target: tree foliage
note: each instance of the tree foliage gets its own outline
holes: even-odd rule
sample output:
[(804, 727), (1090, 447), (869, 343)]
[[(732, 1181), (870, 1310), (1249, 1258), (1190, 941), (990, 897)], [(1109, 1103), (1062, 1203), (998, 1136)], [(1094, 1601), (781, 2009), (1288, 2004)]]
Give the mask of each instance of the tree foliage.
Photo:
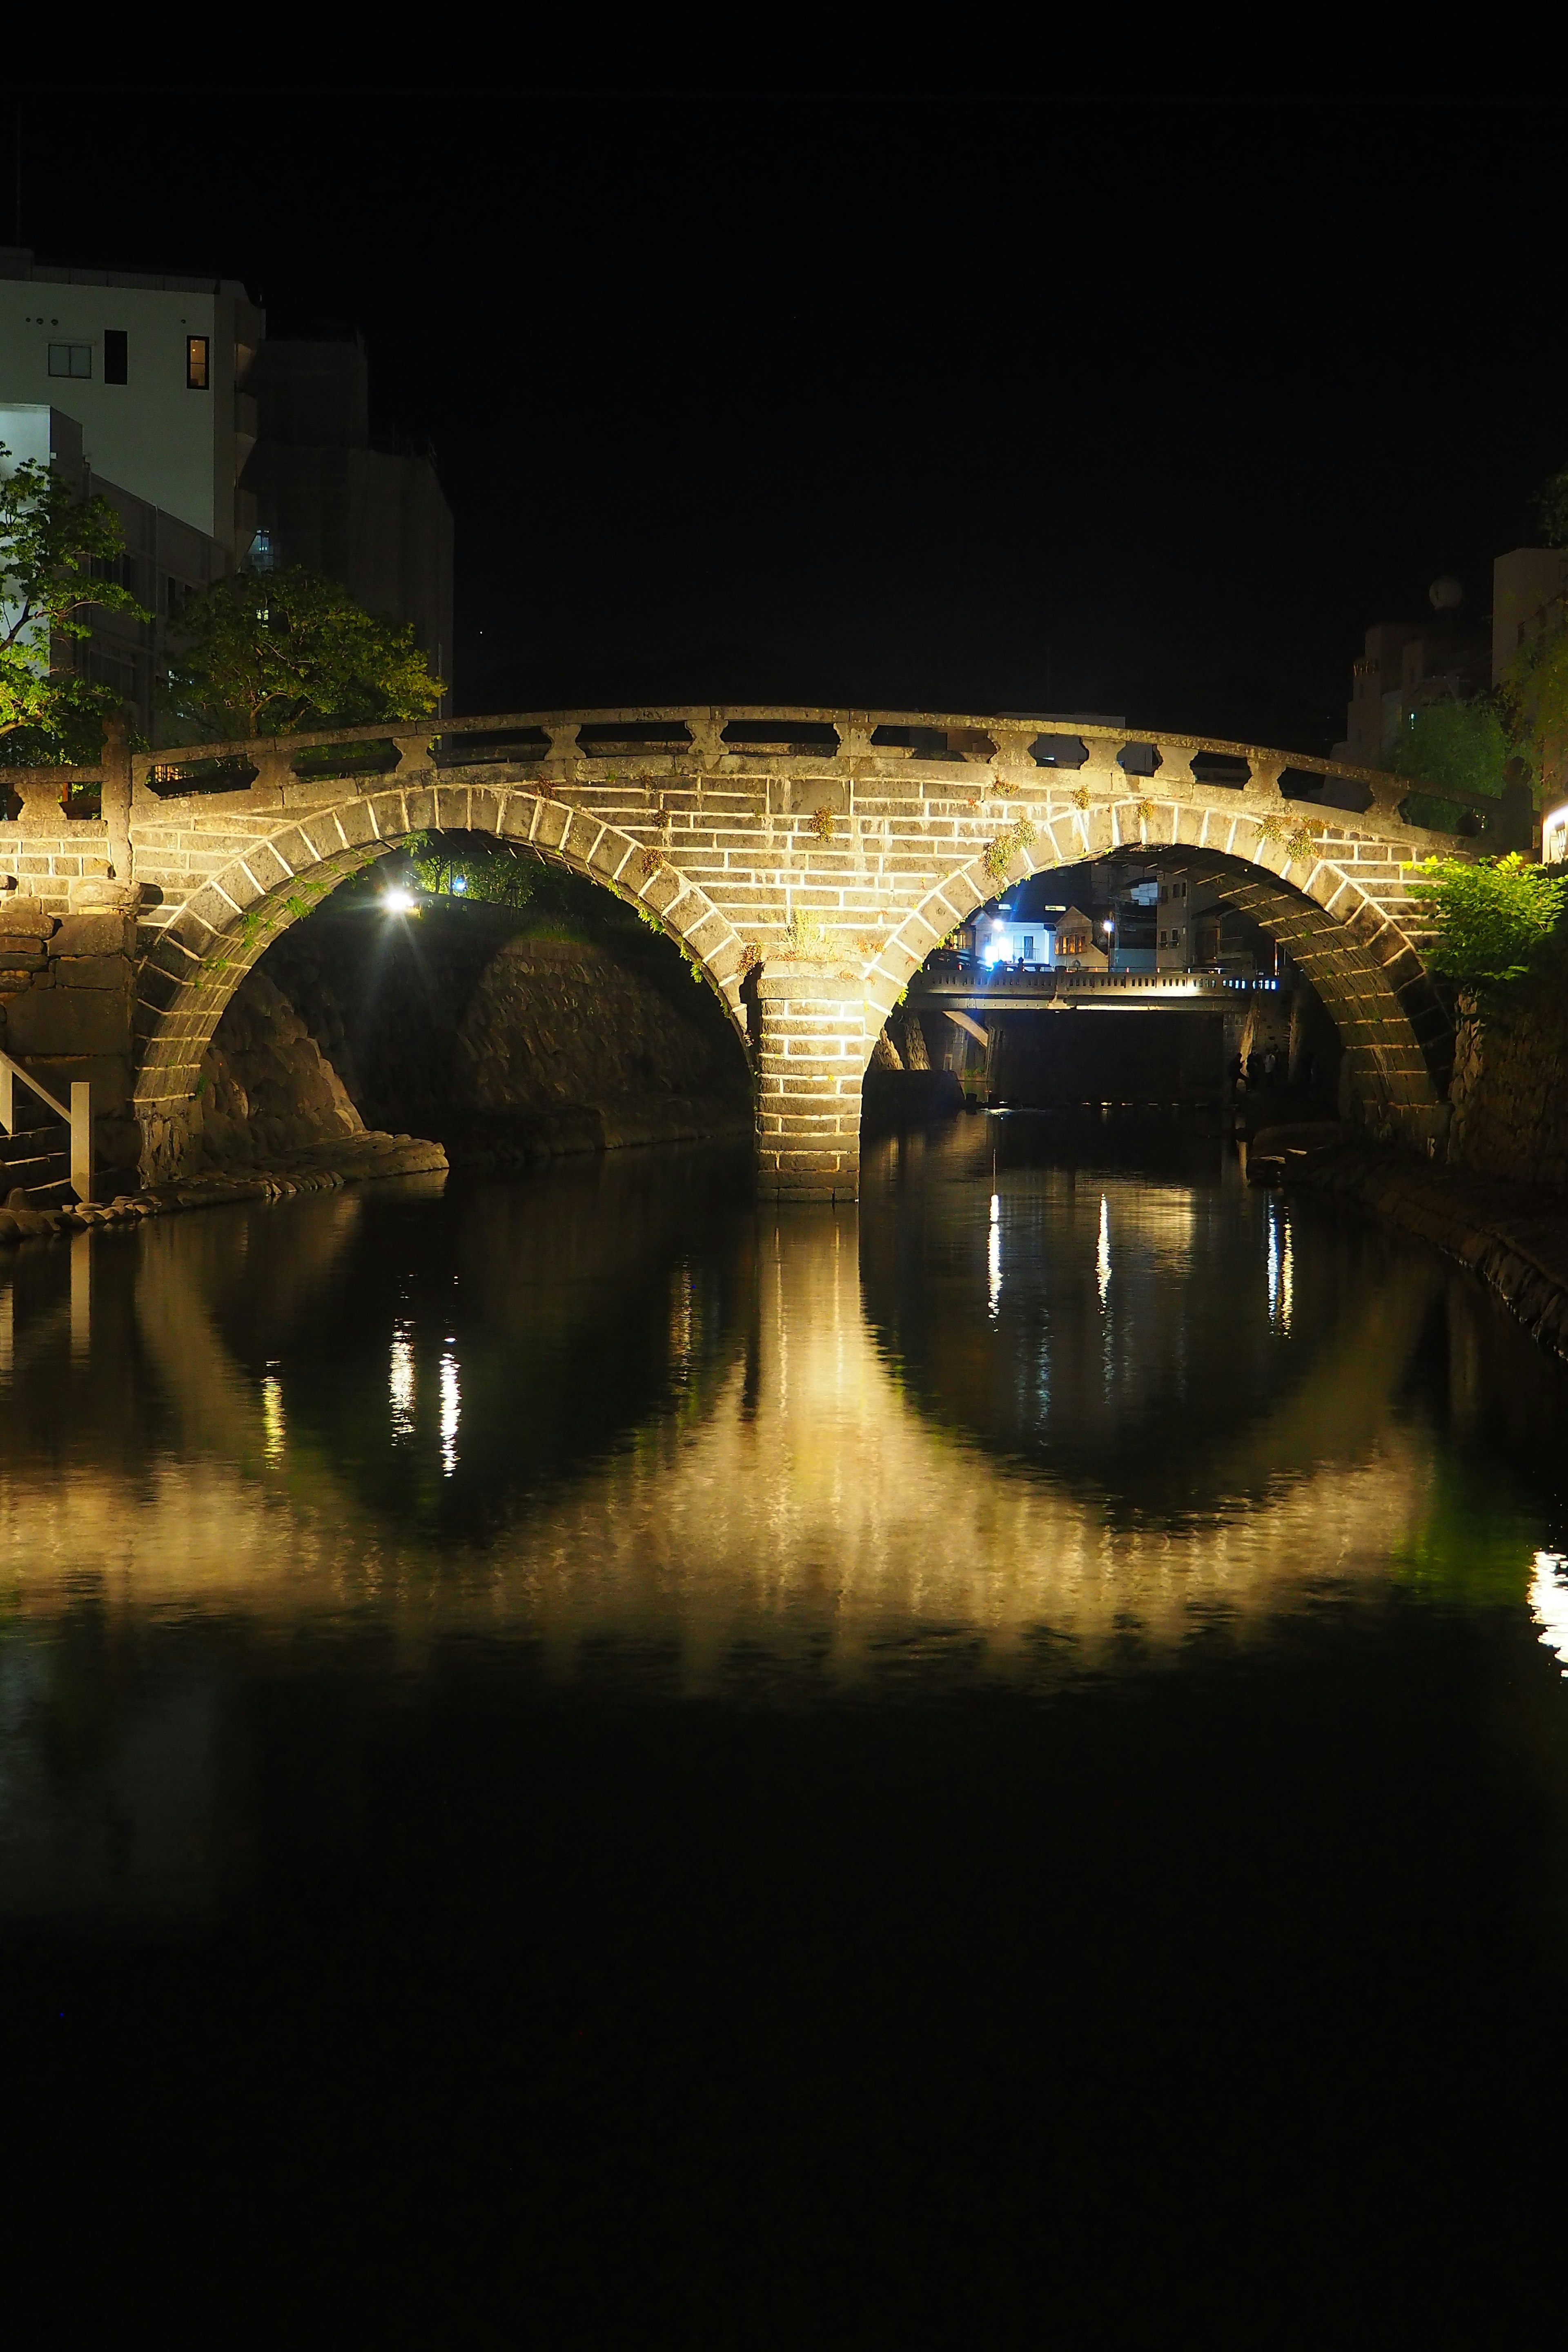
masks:
[(1414, 709), (1392, 749), (1394, 772), (1428, 784), (1495, 796), (1501, 793), (1510, 743), (1496, 701), (1489, 693), (1466, 700), (1441, 700)]
[[(124, 551), (120, 520), (107, 499), (78, 497), (67, 477), (41, 460), (24, 460), (0, 479), (0, 760), (10, 765), (93, 761), (100, 755), (102, 719), (120, 706), (111, 688), (91, 684), (68, 659), (72, 646), (90, 636), (92, 608), (117, 611), (142, 622), (152, 617), (128, 589), (107, 575)], [(0, 466), (11, 455), (0, 443)]]
[(364, 612), (338, 583), (296, 566), (267, 574), (233, 574), (186, 602), (172, 629), (164, 694), (177, 715), (198, 723), (209, 738), (249, 737), (311, 728), (420, 718), (435, 710), (445, 686), (430, 674), (411, 626), (388, 624)]
[[(1526, 767), (1540, 796), (1543, 791), (1555, 798), (1568, 771), (1568, 597), (1554, 598), (1520, 647), (1502, 679), (1501, 697), (1515, 753)], [(1545, 482), (1536, 500), (1547, 545), (1568, 547), (1568, 467), (1563, 467)]]
[(1545, 787), (1555, 793), (1568, 766), (1568, 606), (1558, 598), (1542, 617), (1542, 625), (1522, 643), (1504, 676), (1502, 693), (1510, 725), (1513, 752), (1525, 765), (1539, 793)]
[(450, 894), (477, 902), (521, 908), (542, 898), (552, 898), (545, 870), (538, 857), (503, 842), (447, 832), (428, 832), (408, 835), (404, 846), (412, 878), (418, 887), (434, 894)]
[(1547, 545), (1556, 547), (1568, 546), (1568, 467), (1563, 467), (1545, 482), (1538, 495), (1537, 503)]
[(1551, 936), (1568, 900), (1568, 880), (1555, 879), (1514, 852), (1495, 860), (1426, 859), (1414, 870), (1427, 878), (1412, 884), (1413, 893), (1434, 919), (1436, 937), (1428, 957), (1433, 970), (1482, 994), (1526, 975), (1537, 952)]

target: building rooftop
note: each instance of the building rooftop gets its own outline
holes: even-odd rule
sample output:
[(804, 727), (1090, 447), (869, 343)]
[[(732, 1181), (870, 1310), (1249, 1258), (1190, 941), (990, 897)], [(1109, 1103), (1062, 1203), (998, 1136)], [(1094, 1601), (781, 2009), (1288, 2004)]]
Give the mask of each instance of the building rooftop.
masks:
[(31, 248), (0, 246), (0, 278), (55, 284), (93, 285), (177, 292), (229, 293), (247, 302), (248, 293), (241, 282), (204, 276), (120, 271), (38, 261)]

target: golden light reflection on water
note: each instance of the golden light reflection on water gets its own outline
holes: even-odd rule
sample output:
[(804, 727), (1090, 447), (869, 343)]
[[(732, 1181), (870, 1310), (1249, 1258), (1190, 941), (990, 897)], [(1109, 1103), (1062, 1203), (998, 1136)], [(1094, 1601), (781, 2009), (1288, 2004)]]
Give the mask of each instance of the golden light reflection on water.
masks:
[[(868, 1319), (853, 1213), (804, 1212), (760, 1223), (752, 1265), (753, 1327), (748, 1356), (722, 1365), (695, 1416), (650, 1411), (626, 1444), (579, 1467), (485, 1540), (420, 1530), (398, 1519), (287, 1406), (284, 1381), (247, 1377), (219, 1331), (227, 1213), (156, 1226), (135, 1237), (134, 1349), (173, 1409), (174, 1439), (133, 1463), (9, 1458), (0, 1476), (0, 1533), (23, 1610), (49, 1612), (90, 1591), (120, 1610), (237, 1611), (268, 1618), (377, 1612), (414, 1642), (454, 1624), (540, 1635), (564, 1667), (589, 1639), (674, 1639), (689, 1685), (700, 1687), (739, 1643), (810, 1649), (847, 1676), (888, 1645), (963, 1630), (1004, 1669), (1045, 1627), (1096, 1651), (1134, 1627), (1151, 1643), (1174, 1643), (1205, 1614), (1258, 1618), (1314, 1580), (1377, 1578), (1424, 1522), (1432, 1476), (1431, 1452), (1394, 1408), (1426, 1292), (1372, 1303), (1342, 1359), (1309, 1371), (1262, 1423), (1249, 1423), (1216, 1457), (1205, 1508), (1141, 1526), (1082, 1485), (1007, 1458), (926, 1410)], [(1126, 1192), (1126, 1216), (1095, 1186), (1093, 1278), (1102, 1311), (1119, 1230), (1174, 1278), (1194, 1226), (1192, 1198)], [(356, 1233), (356, 1203), (340, 1200), (333, 1219), (300, 1224), (300, 1308), (307, 1318)], [(435, 1447), (443, 1479), (460, 1470), (465, 1386), (461, 1336), (447, 1332), (438, 1359)], [(391, 1442), (414, 1443), (416, 1374), (409, 1326), (397, 1321), (379, 1378)], [(694, 1348), (691, 1276), (675, 1271), (666, 1318), (677, 1373)], [(991, 1197), (982, 1315), (994, 1318), (1005, 1269), (1005, 1209)], [(1289, 1312), (1271, 1222), (1268, 1313)]]

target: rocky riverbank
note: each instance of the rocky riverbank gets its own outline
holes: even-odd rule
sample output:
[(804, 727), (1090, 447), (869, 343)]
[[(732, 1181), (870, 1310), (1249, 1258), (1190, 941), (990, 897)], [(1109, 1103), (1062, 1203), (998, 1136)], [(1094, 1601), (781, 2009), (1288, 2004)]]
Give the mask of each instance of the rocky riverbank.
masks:
[(275, 1166), (207, 1172), (121, 1194), (108, 1203), (73, 1204), (61, 1210), (35, 1208), (23, 1192), (14, 1192), (0, 1213), (0, 1246), (134, 1222), (142, 1218), (247, 1199), (275, 1200), (299, 1193), (331, 1191), (350, 1183), (447, 1170), (447, 1154), (439, 1143), (409, 1136), (362, 1131), (282, 1155)]
[(1266, 1130), (1258, 1136), (1249, 1153), (1249, 1174), (1258, 1179), (1297, 1183), (1353, 1202), (1469, 1267), (1493, 1288), (1541, 1344), (1568, 1361), (1568, 1192), (1557, 1186), (1511, 1182), (1450, 1167), (1440, 1167), (1343, 1139), (1331, 1128), (1319, 1125)]

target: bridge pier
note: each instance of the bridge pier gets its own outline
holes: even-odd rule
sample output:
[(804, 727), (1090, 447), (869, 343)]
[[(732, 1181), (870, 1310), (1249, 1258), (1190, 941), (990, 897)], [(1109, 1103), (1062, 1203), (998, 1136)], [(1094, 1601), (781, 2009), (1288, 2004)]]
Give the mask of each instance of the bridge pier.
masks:
[(794, 1201), (852, 1201), (858, 1196), (861, 1091), (867, 1048), (867, 1009), (863, 979), (828, 963), (771, 957), (756, 982), (761, 1020), (757, 1123), (759, 1188), (764, 1197)]

